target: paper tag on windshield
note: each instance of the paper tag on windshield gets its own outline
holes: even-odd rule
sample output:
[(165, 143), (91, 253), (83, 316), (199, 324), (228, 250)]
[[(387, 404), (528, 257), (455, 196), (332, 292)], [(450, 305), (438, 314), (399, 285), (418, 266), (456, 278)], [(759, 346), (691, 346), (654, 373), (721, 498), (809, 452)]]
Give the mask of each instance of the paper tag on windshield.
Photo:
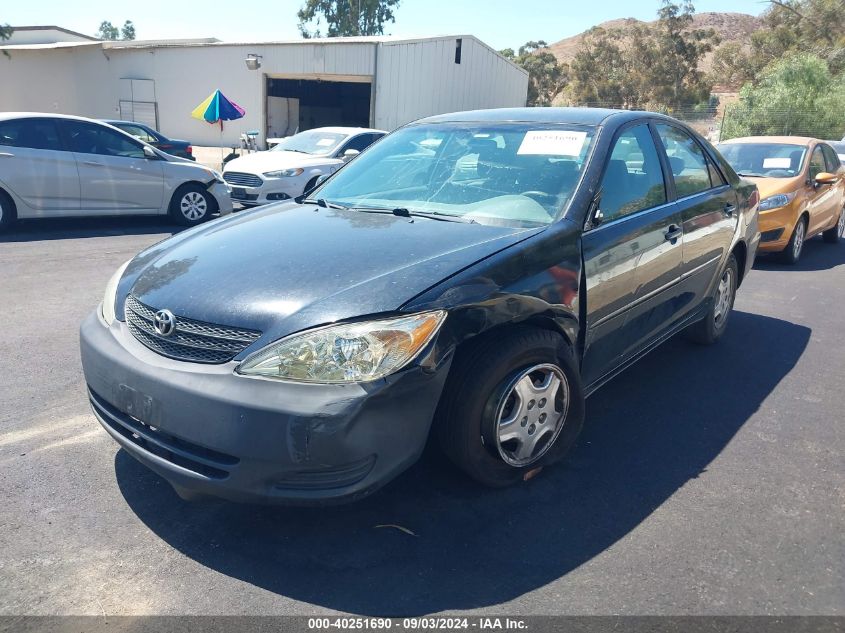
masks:
[(324, 138), (319, 140), (318, 140), (316, 144), (318, 146), (330, 146), (330, 145), (334, 144), (335, 140), (331, 138)]
[(763, 163), (763, 169), (790, 169), (791, 165), (791, 159), (788, 157), (775, 157), (773, 158), (764, 158)]
[(586, 140), (587, 132), (580, 131), (528, 130), (517, 152), (522, 155), (546, 155), (579, 156)]

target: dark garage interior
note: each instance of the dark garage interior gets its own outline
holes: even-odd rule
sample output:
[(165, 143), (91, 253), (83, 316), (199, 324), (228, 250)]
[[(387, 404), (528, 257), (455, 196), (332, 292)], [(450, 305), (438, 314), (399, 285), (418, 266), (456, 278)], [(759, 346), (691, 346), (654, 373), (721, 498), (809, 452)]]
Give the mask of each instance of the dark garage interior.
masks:
[(367, 82), (348, 82), (316, 80), (267, 78), (267, 137), (285, 136), (312, 128), (328, 126), (347, 126), (370, 127), (370, 115), (371, 84)]

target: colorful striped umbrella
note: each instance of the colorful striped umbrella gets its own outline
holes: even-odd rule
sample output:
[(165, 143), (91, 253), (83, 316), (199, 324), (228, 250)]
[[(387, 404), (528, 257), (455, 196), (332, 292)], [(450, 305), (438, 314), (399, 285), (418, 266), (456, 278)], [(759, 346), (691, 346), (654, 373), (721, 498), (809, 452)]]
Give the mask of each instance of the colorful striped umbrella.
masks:
[(217, 89), (191, 112), (191, 116), (197, 119), (206, 121), (212, 124), (219, 122), (222, 131), (223, 121), (239, 119), (245, 115), (245, 110), (235, 103), (231, 101)]

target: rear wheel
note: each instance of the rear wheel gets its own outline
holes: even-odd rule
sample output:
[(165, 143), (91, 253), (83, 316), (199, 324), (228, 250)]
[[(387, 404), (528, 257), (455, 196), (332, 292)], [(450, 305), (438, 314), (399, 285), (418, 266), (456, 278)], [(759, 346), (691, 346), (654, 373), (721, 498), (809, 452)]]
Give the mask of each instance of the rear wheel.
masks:
[(550, 331), (524, 327), (501, 336), (491, 337), (460, 352), (454, 362), (438, 409), (436, 425), (441, 446), (450, 459), (477, 481), (492, 487), (503, 487), (531, 477), (540, 467), (560, 461), (573, 445), (582, 427), (584, 412), (584, 396), (572, 352), (560, 335)]
[(837, 243), (845, 234), (845, 207), (840, 212), (837, 224), (833, 227), (823, 232), (823, 238), (826, 243)]
[(726, 329), (730, 314), (733, 307), (738, 281), (738, 266), (735, 256), (731, 254), (715, 288), (710, 307), (705, 318), (690, 326), (683, 332), (685, 338), (694, 342), (704, 345), (714, 344), (723, 334)]
[(800, 217), (792, 233), (792, 235), (785, 249), (780, 254), (780, 259), (785, 263), (793, 265), (799, 261), (800, 257), (806, 237), (807, 224), (805, 218)]
[(1, 232), (7, 229), (13, 224), (16, 217), (16, 212), (14, 204), (10, 196), (0, 188), (0, 232)]
[(202, 186), (192, 183), (188, 183), (178, 188), (172, 199), (169, 212), (174, 221), (185, 226), (194, 226), (208, 219), (217, 207), (216, 202), (211, 194)]

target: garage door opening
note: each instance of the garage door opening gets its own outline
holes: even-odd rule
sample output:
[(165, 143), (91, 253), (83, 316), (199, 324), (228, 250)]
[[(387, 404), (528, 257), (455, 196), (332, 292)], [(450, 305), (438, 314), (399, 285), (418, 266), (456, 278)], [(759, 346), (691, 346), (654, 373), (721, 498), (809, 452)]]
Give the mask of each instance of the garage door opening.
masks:
[(367, 82), (354, 82), (267, 78), (266, 92), (267, 96), (267, 138), (279, 138), (312, 128), (328, 126), (347, 126), (370, 127), (370, 110), (371, 84)]

